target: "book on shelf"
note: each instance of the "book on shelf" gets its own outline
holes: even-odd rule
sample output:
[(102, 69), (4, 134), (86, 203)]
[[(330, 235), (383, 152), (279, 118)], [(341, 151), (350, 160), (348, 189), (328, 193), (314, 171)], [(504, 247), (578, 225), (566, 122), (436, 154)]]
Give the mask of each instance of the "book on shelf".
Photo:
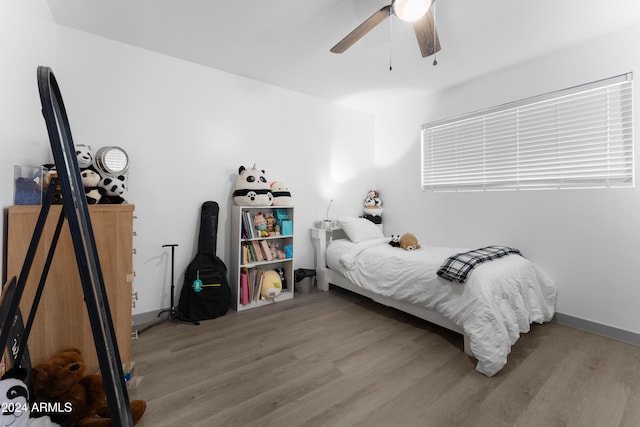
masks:
[(273, 257), (269, 246), (266, 240), (261, 240), (260, 243), (265, 260), (269, 261), (273, 260)]
[(254, 285), (254, 293), (252, 302), (253, 301), (258, 301), (260, 298), (261, 291), (263, 278), (263, 271), (261, 270), (256, 270), (256, 273)]
[(242, 305), (246, 305), (250, 303), (249, 296), (249, 290), (248, 273), (248, 269), (244, 268), (241, 270), (240, 279), (241, 291), (240, 302)]
[(252, 241), (251, 243), (256, 256), (256, 260), (259, 261), (264, 261), (265, 259), (262, 250), (258, 241)]
[(241, 252), (242, 264), (248, 264), (249, 262), (249, 256), (248, 247), (245, 245), (244, 244), (241, 248)]
[(256, 269), (248, 269), (248, 286), (249, 298), (249, 302), (251, 302), (254, 300), (255, 290), (254, 284), (255, 282), (256, 273)]
[(253, 225), (253, 220), (251, 216), (250, 212), (246, 211), (242, 213), (243, 233), (245, 235), (247, 239), (252, 239), (256, 237), (256, 233), (254, 228)]

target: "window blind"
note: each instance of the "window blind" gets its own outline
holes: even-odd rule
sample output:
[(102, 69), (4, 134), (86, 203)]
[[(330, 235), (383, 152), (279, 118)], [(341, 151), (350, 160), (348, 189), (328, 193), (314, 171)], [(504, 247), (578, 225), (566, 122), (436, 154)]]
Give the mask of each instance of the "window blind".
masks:
[(632, 95), (633, 73), (623, 75), (488, 109), (455, 118), (423, 125), (422, 130), (422, 189), (429, 191), (462, 191), (618, 187), (632, 187), (634, 183)]

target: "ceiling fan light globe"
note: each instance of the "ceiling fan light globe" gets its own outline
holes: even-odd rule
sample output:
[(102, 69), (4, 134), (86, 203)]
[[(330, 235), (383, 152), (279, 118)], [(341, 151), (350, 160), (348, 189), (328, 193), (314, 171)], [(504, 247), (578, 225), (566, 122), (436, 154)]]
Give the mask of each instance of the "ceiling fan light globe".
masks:
[(412, 22), (420, 18), (425, 15), (431, 6), (433, 0), (397, 0), (393, 2), (393, 10), (395, 15), (402, 20), (409, 22)]

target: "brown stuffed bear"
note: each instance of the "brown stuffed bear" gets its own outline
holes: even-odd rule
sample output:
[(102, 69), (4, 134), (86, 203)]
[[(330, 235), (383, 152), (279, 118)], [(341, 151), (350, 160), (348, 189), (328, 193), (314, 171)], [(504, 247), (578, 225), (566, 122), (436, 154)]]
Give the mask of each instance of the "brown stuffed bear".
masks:
[(409, 251), (411, 251), (416, 250), (420, 248), (420, 246), (417, 239), (413, 234), (409, 233), (406, 233), (401, 236), (399, 241), (400, 245), (399, 246), (403, 249)]
[[(69, 413), (60, 414), (62, 422), (67, 425), (79, 421), (84, 427), (105, 427), (112, 426), (110, 415), (101, 375), (84, 375), (86, 368), (79, 349), (71, 348), (61, 352), (33, 367), (30, 376), (35, 402), (61, 403), (62, 408), (71, 408)], [(142, 400), (133, 400), (131, 404), (131, 411), (134, 424), (138, 422), (146, 410), (146, 402)]]

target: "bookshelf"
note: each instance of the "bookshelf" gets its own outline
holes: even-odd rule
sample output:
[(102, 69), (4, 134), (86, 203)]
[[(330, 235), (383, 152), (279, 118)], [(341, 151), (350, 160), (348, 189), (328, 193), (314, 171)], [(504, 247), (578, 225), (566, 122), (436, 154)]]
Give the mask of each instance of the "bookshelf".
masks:
[[(234, 206), (232, 208), (232, 252), (231, 285), (234, 307), (238, 312), (293, 298), (294, 290), (293, 230), (294, 210), (292, 206)], [(283, 278), (283, 290), (275, 299), (264, 299), (260, 298), (261, 279), (272, 276), (274, 270)]]

